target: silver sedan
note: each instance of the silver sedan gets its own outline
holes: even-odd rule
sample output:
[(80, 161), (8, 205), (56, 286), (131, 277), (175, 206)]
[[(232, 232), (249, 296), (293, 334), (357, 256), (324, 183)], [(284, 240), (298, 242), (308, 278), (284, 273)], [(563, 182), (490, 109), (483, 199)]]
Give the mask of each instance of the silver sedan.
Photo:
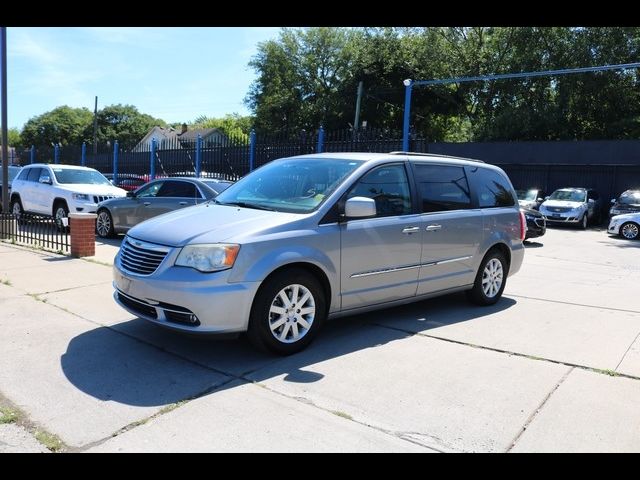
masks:
[(96, 228), (97, 233), (100, 237), (107, 238), (119, 233), (126, 233), (130, 228), (147, 219), (172, 211), (206, 202), (214, 198), (232, 184), (232, 182), (214, 179), (178, 178), (164, 178), (144, 184), (134, 192), (127, 192), (127, 197), (107, 200), (98, 204)]

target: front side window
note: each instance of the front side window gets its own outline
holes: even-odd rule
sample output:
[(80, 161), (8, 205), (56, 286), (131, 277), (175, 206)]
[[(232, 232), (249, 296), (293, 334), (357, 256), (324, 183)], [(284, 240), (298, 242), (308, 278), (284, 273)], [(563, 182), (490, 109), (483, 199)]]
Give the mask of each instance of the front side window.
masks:
[(414, 164), (415, 176), (420, 196), (421, 206), (421, 210), (423, 213), (465, 209), (471, 208), (471, 200), (468, 182), (463, 167), (438, 165), (428, 165)]
[(164, 182), (159, 180), (158, 182), (154, 182), (142, 187), (136, 191), (136, 197), (156, 197)]
[(308, 213), (316, 209), (363, 161), (323, 158), (307, 158), (305, 159), (284, 159), (271, 162), (249, 174), (217, 196), (215, 202), (219, 204), (294, 213)]
[(360, 197), (366, 197), (375, 200), (377, 217), (404, 215), (411, 213), (411, 196), (406, 173), (403, 165), (390, 165), (376, 168), (367, 174), (357, 182), (348, 194), (347, 198)]
[(68, 168), (60, 168), (52, 167), (52, 170), (55, 176), (56, 180), (59, 184), (84, 184), (107, 185), (112, 185), (107, 178), (97, 171), (93, 170), (76, 169)]
[(32, 168), (28, 170), (28, 174), (27, 181), (34, 182), (38, 182), (42, 172), (47, 170), (40, 168), (35, 167), (37, 168)]

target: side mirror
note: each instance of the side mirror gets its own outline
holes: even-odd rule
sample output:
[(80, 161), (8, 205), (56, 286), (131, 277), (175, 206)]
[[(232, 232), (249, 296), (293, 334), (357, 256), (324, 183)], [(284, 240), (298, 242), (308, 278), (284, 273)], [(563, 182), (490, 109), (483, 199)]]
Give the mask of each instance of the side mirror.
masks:
[(136, 196), (135, 192), (133, 191), (127, 191), (126, 193), (126, 197), (130, 197), (135, 198)]
[(48, 175), (44, 175), (39, 178), (39, 183), (52, 185), (52, 181), (50, 177)]
[(358, 218), (371, 217), (376, 215), (376, 205), (373, 199), (365, 197), (354, 197), (347, 200), (345, 206), (345, 216), (348, 218)]
[(537, 198), (536, 202), (537, 201), (538, 202), (542, 202), (546, 199), (541, 198)]
[(614, 198), (612, 198), (610, 202), (612, 204), (616, 203), (616, 199)]
[(591, 198), (589, 200), (588, 198), (588, 203), (592, 204), (595, 203), (595, 200)]
[(551, 196), (546, 196), (545, 198), (544, 196), (544, 201), (548, 200), (550, 197)]

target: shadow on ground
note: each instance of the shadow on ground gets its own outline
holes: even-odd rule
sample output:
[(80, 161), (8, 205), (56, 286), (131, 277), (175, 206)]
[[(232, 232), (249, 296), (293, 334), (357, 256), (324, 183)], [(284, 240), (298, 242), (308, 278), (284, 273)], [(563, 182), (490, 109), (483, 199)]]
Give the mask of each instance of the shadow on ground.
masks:
[[(72, 339), (61, 359), (61, 366), (68, 380), (81, 391), (98, 399), (139, 406), (156, 406), (170, 404), (194, 395), (170, 386), (179, 384), (176, 380), (196, 369), (203, 369), (203, 374), (224, 374), (227, 380), (246, 379), (249, 374), (254, 382), (284, 374), (287, 382), (310, 383), (321, 381), (325, 377), (321, 373), (306, 371), (305, 368), (333, 358), (344, 356), (361, 350), (375, 348), (390, 342), (402, 341), (416, 333), (426, 333), (433, 328), (469, 321), (510, 308), (517, 303), (513, 298), (503, 298), (495, 306), (479, 307), (469, 305), (462, 293), (447, 296), (374, 312), (329, 320), (314, 343), (304, 351), (289, 357), (276, 357), (258, 352), (251, 347), (243, 336), (235, 340), (220, 340), (181, 335), (138, 319), (120, 323), (110, 328), (105, 327), (93, 329)], [(123, 335), (114, 334), (113, 330), (132, 338), (137, 341), (123, 341)], [(268, 374), (260, 375), (267, 365)], [(166, 353), (159, 355), (159, 350)]]

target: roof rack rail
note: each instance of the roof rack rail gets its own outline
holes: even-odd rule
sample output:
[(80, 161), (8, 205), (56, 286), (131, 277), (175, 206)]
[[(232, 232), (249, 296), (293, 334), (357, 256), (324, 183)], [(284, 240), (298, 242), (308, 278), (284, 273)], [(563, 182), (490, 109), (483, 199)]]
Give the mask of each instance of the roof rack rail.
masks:
[(484, 161), (477, 159), (467, 158), (441, 154), (429, 153), (412, 152), (400, 151), (393, 151), (388, 154), (395, 155), (420, 156), (440, 157), (445, 158), (451, 158), (481, 163), (485, 163)]

